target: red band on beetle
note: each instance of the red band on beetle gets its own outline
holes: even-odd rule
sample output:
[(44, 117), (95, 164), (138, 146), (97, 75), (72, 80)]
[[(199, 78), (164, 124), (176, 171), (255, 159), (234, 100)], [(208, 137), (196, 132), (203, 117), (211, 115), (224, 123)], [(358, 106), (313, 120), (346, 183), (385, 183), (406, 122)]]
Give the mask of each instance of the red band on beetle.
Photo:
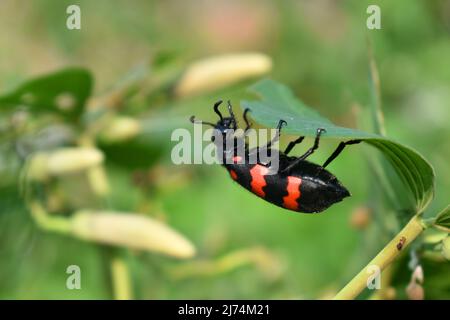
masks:
[(251, 183), (252, 192), (256, 194), (261, 197), (265, 197), (265, 193), (263, 190), (263, 186), (264, 188), (267, 184), (267, 183), (264, 177), (268, 173), (269, 169), (268, 168), (261, 165), (256, 165), (250, 170), (251, 178), (252, 178)]
[(301, 178), (297, 177), (289, 176), (287, 177), (288, 183), (286, 189), (287, 189), (288, 195), (284, 197), (283, 198), (283, 206), (286, 208), (293, 210), (298, 210), (298, 204), (297, 200), (299, 199), (301, 195), (300, 190), (300, 186), (302, 182)]

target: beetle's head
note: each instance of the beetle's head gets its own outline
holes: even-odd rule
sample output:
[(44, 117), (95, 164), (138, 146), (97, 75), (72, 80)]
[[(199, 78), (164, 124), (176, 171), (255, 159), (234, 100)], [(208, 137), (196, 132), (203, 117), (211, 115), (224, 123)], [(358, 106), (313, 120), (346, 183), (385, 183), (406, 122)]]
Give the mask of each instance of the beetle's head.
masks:
[(230, 101), (228, 101), (228, 109), (230, 116), (225, 118), (221, 113), (218, 108), (222, 102), (222, 99), (214, 104), (213, 108), (215, 112), (220, 118), (216, 124), (195, 119), (195, 116), (191, 116), (190, 121), (193, 123), (197, 123), (211, 126), (216, 130), (212, 136), (212, 142), (215, 138), (215, 134), (220, 134), (225, 136), (232, 131), (235, 131), (237, 128), (237, 122), (233, 112), (232, 107)]

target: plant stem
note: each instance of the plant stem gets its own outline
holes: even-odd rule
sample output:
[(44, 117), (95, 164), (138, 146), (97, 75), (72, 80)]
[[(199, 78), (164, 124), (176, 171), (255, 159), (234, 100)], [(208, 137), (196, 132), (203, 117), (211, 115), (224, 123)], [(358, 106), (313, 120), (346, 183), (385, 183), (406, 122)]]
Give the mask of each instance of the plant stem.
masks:
[(71, 223), (68, 218), (60, 217), (55, 217), (48, 214), (43, 207), (38, 201), (33, 201), (28, 204), (32, 217), (35, 221), (38, 226), (43, 229), (49, 231), (57, 232), (66, 234), (70, 233), (71, 227)]
[(111, 273), (114, 296), (115, 300), (128, 300), (132, 299), (131, 287), (129, 274), (128, 269), (126, 265), (124, 260), (116, 254), (116, 255), (111, 261)]
[(420, 219), (415, 215), (400, 232), (381, 250), (375, 258), (371, 261), (333, 298), (336, 300), (346, 300), (355, 298), (366, 288), (368, 279), (373, 273), (368, 272), (368, 268), (375, 265), (379, 267), (381, 271), (391, 264), (394, 259), (422, 232), (425, 228)]

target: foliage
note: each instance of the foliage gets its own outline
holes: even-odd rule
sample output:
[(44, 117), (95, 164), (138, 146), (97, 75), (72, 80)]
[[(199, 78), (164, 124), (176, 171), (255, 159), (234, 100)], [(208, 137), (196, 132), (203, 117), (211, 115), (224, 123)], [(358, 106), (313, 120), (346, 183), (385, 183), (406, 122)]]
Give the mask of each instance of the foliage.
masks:
[(25, 83), (13, 91), (0, 97), (0, 106), (2, 110), (13, 110), (19, 105), (25, 105), (31, 114), (48, 113), (55, 113), (70, 120), (75, 120), (81, 115), (86, 101), (92, 92), (92, 78), (90, 72), (84, 69), (78, 68), (69, 68), (41, 77), (32, 80)]
[[(403, 228), (411, 217), (419, 213), (418, 236), (383, 273), (383, 289), (376, 294), (366, 289), (358, 298), (406, 299), (408, 282), (423, 268), (422, 285), (426, 299), (449, 299), (448, 209), (434, 215), (447, 206), (450, 184), (448, 111), (450, 68), (441, 59), (450, 55), (445, 3), (410, 1), (378, 2), (382, 11), (382, 30), (366, 31), (366, 7), (374, 1), (324, 2), (320, 10), (304, 1), (247, 3), (233, 1), (215, 5), (193, 2), (169, 3), (137, 0), (132, 7), (124, 3), (113, 6), (103, 1), (81, 1), (83, 30), (70, 31), (65, 28), (65, 3), (48, 0), (24, 3), (6, 0), (0, 12), (0, 45), (0, 118), (0, 298), (78, 299), (109, 298), (175, 299), (222, 298), (252, 299), (265, 298), (331, 298)], [(291, 117), (281, 145), (295, 138), (288, 134), (314, 136), (317, 124), (329, 130), (311, 160), (320, 164), (334, 149), (337, 141), (364, 137), (365, 143), (349, 147), (330, 167), (353, 195), (320, 215), (298, 215), (265, 203), (236, 187), (219, 166), (174, 166), (170, 161), (170, 132), (175, 128), (191, 128), (188, 118), (193, 114), (203, 119), (216, 119), (211, 105), (220, 98), (247, 102), (257, 123), (272, 128), (281, 117)], [(82, 269), (82, 290), (67, 290), (65, 269), (75, 263)], [(208, 77), (199, 77), (199, 71), (220, 61), (229, 63), (212, 68), (226, 74), (208, 73)], [(244, 60), (230, 63), (237, 55), (207, 56), (211, 53), (247, 53)], [(280, 83), (265, 79), (246, 90), (249, 82), (268, 73)], [(255, 64), (247, 61), (256, 51), (265, 52)], [(374, 47), (367, 60), (367, 37)], [(388, 249), (397, 254), (395, 241)], [(162, 236), (171, 241), (154, 241)], [(381, 67), (376, 71), (374, 56)], [(25, 19), (16, 18), (19, 11)]]
[(250, 108), (252, 115), (258, 122), (270, 127), (275, 127), (280, 118), (288, 122), (284, 132), (291, 134), (297, 134), (303, 136), (315, 136), (317, 128), (323, 128), (327, 131), (323, 134), (323, 138), (334, 138), (342, 141), (351, 140), (361, 140), (379, 149), (390, 162), (397, 173), (405, 183), (414, 201), (411, 205), (415, 213), (422, 213), (432, 199), (434, 192), (434, 175), (433, 168), (419, 153), (408, 147), (376, 134), (372, 134), (357, 130), (336, 126), (295, 98), (285, 86), (269, 80), (264, 80), (252, 86), (250, 90), (261, 97), (262, 101), (246, 101), (242, 103), (243, 108)]

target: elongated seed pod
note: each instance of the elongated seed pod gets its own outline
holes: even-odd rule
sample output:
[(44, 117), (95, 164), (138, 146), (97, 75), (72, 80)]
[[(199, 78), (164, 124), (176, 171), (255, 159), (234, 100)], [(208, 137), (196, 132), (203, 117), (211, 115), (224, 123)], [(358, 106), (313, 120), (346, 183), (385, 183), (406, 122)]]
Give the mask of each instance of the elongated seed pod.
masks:
[(213, 57), (205, 59), (192, 63), (185, 71), (176, 85), (174, 91), (177, 96), (188, 96), (207, 92), (224, 87), (245, 79), (262, 75), (270, 71), (272, 67), (272, 60), (266, 55), (258, 53), (246, 53), (244, 54), (231, 54)]
[(44, 180), (51, 176), (56, 176), (78, 172), (98, 165), (102, 163), (104, 159), (103, 153), (99, 150), (94, 148), (78, 147), (73, 147), (71, 148), (63, 148), (47, 153), (42, 152), (36, 154), (32, 157), (29, 169), (28, 176), (33, 179), (38, 180)]
[(72, 233), (76, 236), (85, 240), (107, 244), (121, 246), (129, 248), (156, 252), (179, 258), (187, 258), (192, 257), (195, 253), (195, 248), (192, 243), (179, 233), (168, 226), (156, 220), (138, 214), (107, 211), (89, 211), (85, 210), (75, 214), (72, 219)]

